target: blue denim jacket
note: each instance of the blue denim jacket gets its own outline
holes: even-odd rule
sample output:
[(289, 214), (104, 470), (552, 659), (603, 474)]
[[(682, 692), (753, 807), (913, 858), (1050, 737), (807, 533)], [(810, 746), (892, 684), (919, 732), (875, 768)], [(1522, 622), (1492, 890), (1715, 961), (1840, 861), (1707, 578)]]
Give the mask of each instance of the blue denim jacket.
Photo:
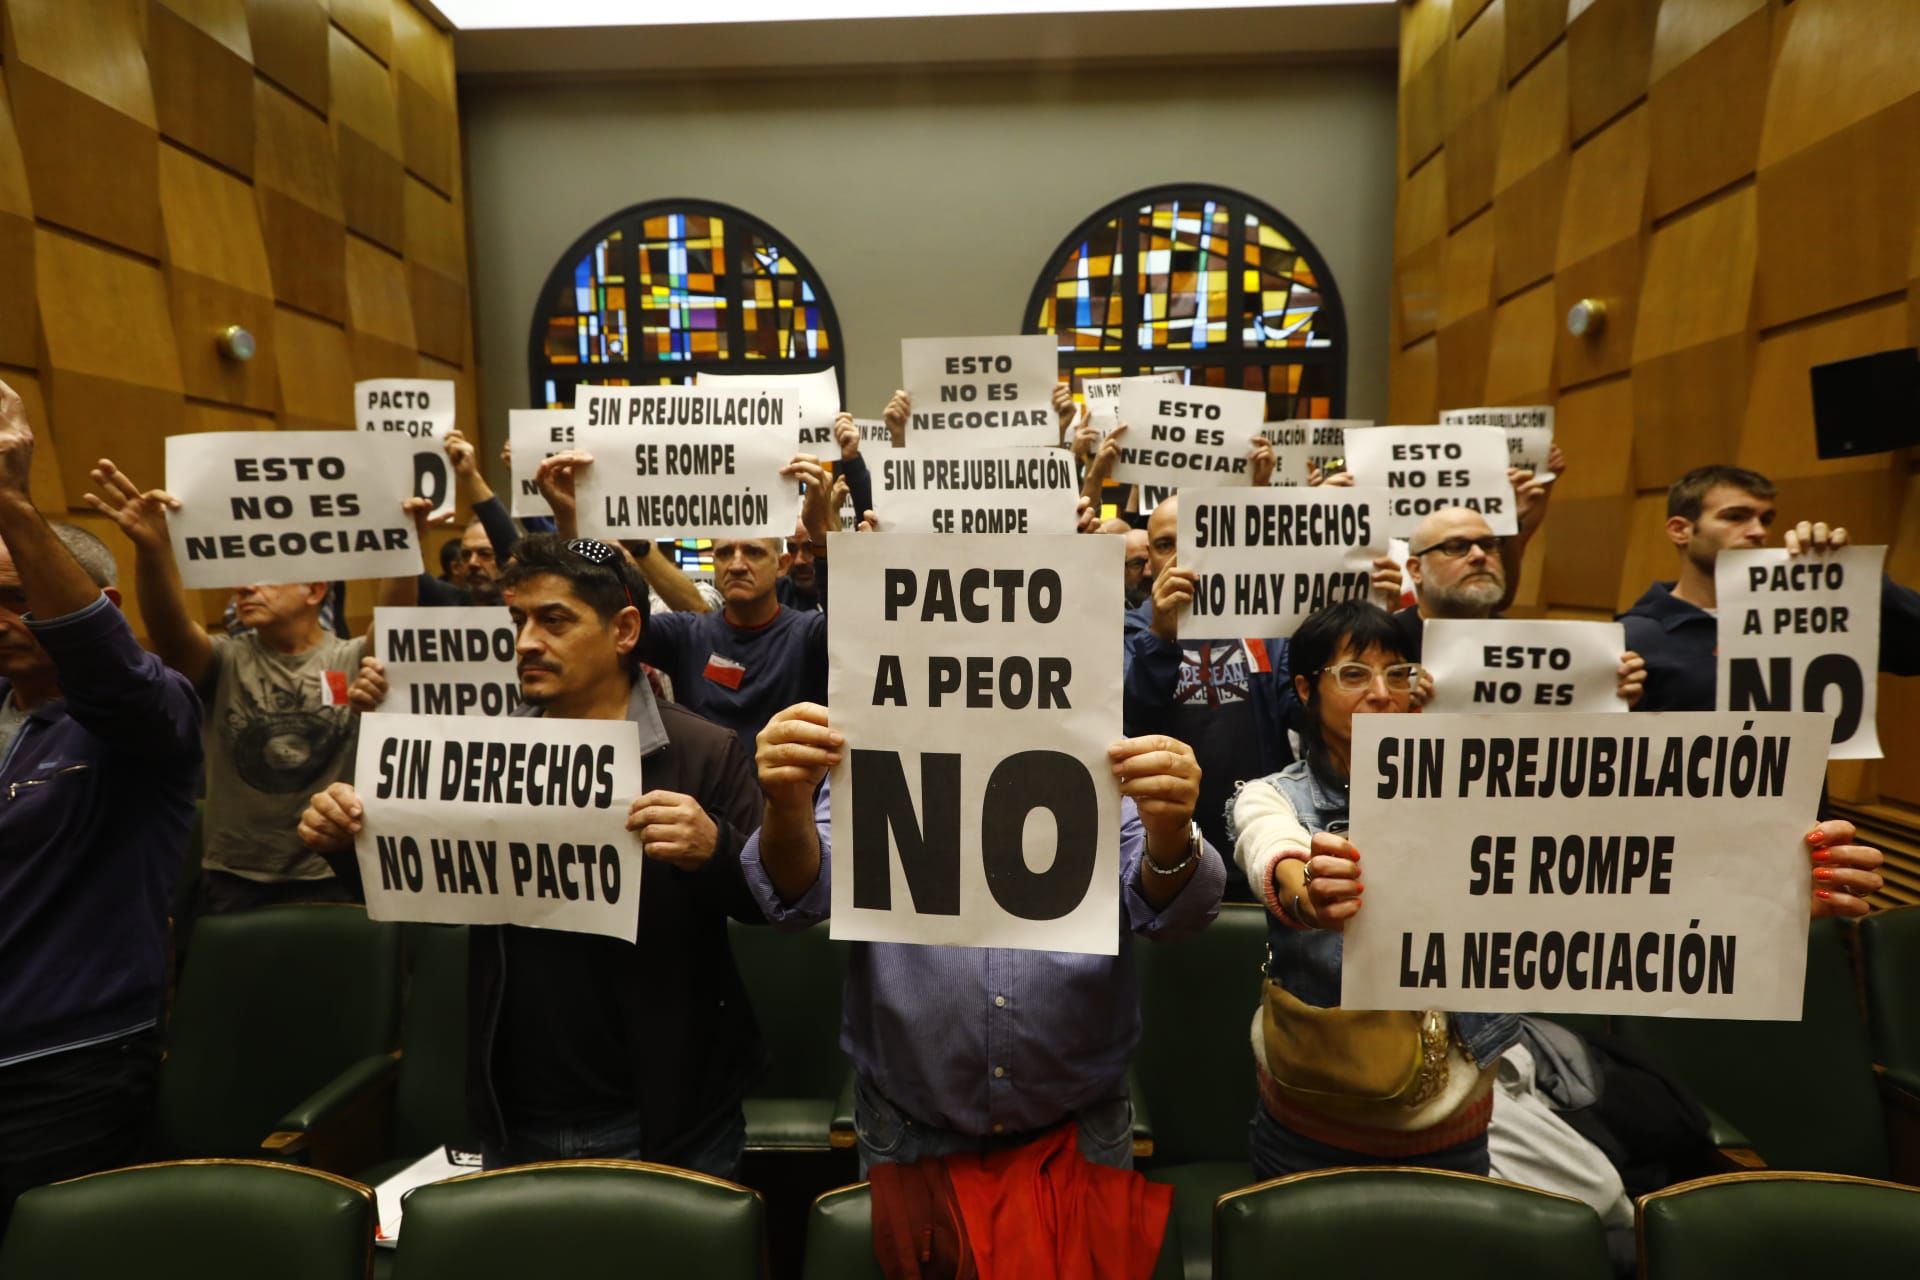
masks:
[[(1342, 934), (1325, 930), (1292, 928), (1268, 915), (1268, 975), (1280, 979), (1288, 992), (1309, 1005), (1326, 1008), (1339, 1006), (1343, 941)], [(1248, 785), (1271, 784), (1291, 805), (1300, 823), (1311, 833), (1321, 833), (1347, 821), (1348, 789), (1344, 782), (1331, 783), (1315, 774), (1304, 760)], [(1449, 1014), (1457, 1036), (1474, 1062), (1482, 1068), (1492, 1065), (1519, 1036), (1519, 1019), (1513, 1014)], [(1228, 820), (1230, 837), (1237, 840), (1230, 802)]]

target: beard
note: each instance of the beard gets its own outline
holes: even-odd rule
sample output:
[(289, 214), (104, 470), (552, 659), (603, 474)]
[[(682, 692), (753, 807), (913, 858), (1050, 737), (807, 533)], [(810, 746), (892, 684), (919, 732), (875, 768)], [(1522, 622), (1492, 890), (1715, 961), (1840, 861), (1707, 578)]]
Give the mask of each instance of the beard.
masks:
[(1496, 576), (1485, 575), (1443, 587), (1432, 583), (1425, 584), (1420, 593), (1420, 600), (1436, 618), (1486, 619), (1505, 594), (1505, 582)]

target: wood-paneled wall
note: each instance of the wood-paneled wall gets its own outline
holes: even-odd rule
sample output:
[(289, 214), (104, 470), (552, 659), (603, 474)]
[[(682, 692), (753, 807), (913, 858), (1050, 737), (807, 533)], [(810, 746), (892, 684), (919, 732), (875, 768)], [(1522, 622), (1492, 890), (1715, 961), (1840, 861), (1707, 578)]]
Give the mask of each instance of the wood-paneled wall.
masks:
[[(1910, 452), (1831, 462), (1815, 458), (1808, 370), (1812, 365), (1920, 340), (1920, 0), (1415, 0), (1404, 7), (1400, 72), (1400, 169), (1390, 390), (1392, 421), (1431, 422), (1439, 409), (1484, 403), (1554, 402), (1570, 466), (1521, 586), (1523, 607), (1564, 616), (1608, 616), (1677, 570), (1663, 531), (1665, 485), (1689, 467), (1723, 461), (1762, 470), (1779, 484), (1782, 516), (1845, 523), (1857, 541), (1890, 543), (1889, 569), (1898, 580), (1920, 585), (1920, 481)], [(1831, 769), (1832, 793), (1895, 840), (1920, 840), (1920, 681), (1882, 678), (1879, 722), (1886, 761)], [(1581, 340), (1566, 333), (1565, 312), (1583, 297), (1606, 302), (1604, 330)], [(1896, 887), (1903, 900), (1920, 900), (1920, 863)]]
[[(41, 437), (35, 491), (44, 509), (82, 506), (94, 460), (110, 456), (144, 485), (163, 483), (163, 437), (178, 431), (350, 428), (355, 379), (412, 375), (455, 380), (464, 429), (477, 431), (453, 40), (406, 0), (0, 0), (0, 376), (22, 392)], [(259, 351), (245, 364), (221, 356), (216, 338), (231, 323), (252, 331)], [(75, 514), (126, 558), (128, 545), (97, 516)]]

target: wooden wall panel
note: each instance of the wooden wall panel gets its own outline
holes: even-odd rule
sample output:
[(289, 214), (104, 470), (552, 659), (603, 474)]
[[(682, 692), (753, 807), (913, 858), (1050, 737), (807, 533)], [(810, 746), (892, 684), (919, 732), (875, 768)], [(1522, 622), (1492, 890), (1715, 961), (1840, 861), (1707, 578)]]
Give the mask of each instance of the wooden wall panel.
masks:
[[(1763, 3), (1695, 52), (1696, 29), (1667, 21), (1668, 12), (1692, 12), (1695, 5), (1665, 5), (1655, 47), (1656, 63), (1665, 50), (1671, 64), (1656, 76), (1647, 94), (1653, 140), (1649, 206), (1654, 217), (1664, 216), (1752, 173), (1756, 164), (1771, 60), (1773, 10)], [(1680, 27), (1665, 45), (1670, 27)]]
[(1495, 283), (1497, 296), (1506, 297), (1551, 274), (1568, 166), (1568, 58), (1564, 43), (1550, 51), (1510, 88), (1495, 183), (1496, 254)]
[[(164, 437), (174, 432), (351, 426), (355, 374), (452, 375), (471, 404), (474, 379), (452, 40), (406, 0), (335, 0), (332, 20), (326, 0), (0, 0), (0, 276), (16, 305), (0, 306), (0, 376), (20, 388), (41, 436), (35, 463), (35, 493), (53, 512), (81, 500), (95, 459), (111, 455), (143, 483), (163, 484)], [(219, 357), (216, 337), (234, 322), (254, 332), (258, 354), (243, 365)], [(1438, 193), (1430, 242), (1437, 256), (1445, 234)], [(371, 239), (355, 236), (350, 290), (348, 213)]]
[(1569, 57), (1569, 103), (1573, 138), (1581, 139), (1598, 129), (1645, 95), (1659, 0), (1593, 0), (1568, 22), (1566, 40)]
[(321, 0), (245, 0), (256, 68), (264, 75), (324, 116), (330, 106), (329, 23), (327, 10)]
[[(252, 195), (244, 182), (171, 145), (162, 147), (160, 169), (163, 219), (166, 231), (168, 278), (174, 322), (187, 394), (271, 412), (275, 403), (272, 340), (273, 294), (267, 256)], [(255, 336), (259, 348), (253, 361), (239, 362), (220, 354), (217, 336), (232, 324), (242, 325)]]
[(68, 493), (85, 491), (87, 470), (96, 458), (110, 455), (144, 484), (161, 484), (164, 437), (179, 429), (182, 419), (184, 386), (173, 334), (166, 282), (159, 267), (44, 227), (36, 232), (38, 303), (46, 354), (42, 375)]
[(151, 83), (143, 50), (142, 9), (136, 0), (11, 0), (4, 12), (9, 90), (37, 216), (150, 257), (159, 256), (159, 223), (156, 184), (157, 123)]
[[(1435, 107), (1431, 68), (1457, 72), (1437, 103), (1447, 114), (1439, 150), (1402, 177), (1402, 212), (1420, 211), (1398, 248), (1389, 406), (1396, 421), (1418, 422), (1453, 404), (1555, 402), (1568, 469), (1556, 486), (1549, 520), (1520, 578), (1520, 612), (1605, 617), (1676, 574), (1677, 556), (1665, 534), (1665, 487), (1691, 466), (1727, 462), (1753, 467), (1776, 481), (1782, 519), (1845, 523), (1857, 542), (1889, 542), (1889, 573), (1920, 585), (1920, 449), (1842, 461), (1817, 458), (1813, 438), (1808, 370), (1821, 363), (1920, 342), (1920, 11), (1920, 0), (1518, 0), (1470, 13), (1458, 0), (1405, 0), (1402, 71), (1402, 120)], [(1920, 851), (1920, 681), (1882, 679), (1880, 728), (1886, 761), (1830, 769), (1831, 792), (1895, 847)], [(1564, 313), (1582, 297), (1606, 302), (1606, 325), (1582, 340), (1565, 333)], [(1506, 88), (1488, 92), (1483, 82), (1490, 19), (1501, 26)], [(1445, 174), (1445, 232), (1431, 238), (1434, 174)], [(1492, 147), (1491, 213), (1482, 213), (1480, 169)], [(1483, 120), (1498, 115), (1497, 145), (1485, 142)], [(1493, 307), (1483, 292), (1490, 253)]]
[[(33, 208), (25, 161), (20, 148), (6, 90), (5, 68), (0, 66), (0, 278), (10, 294), (19, 297), (32, 297), (34, 290)], [(21, 367), (37, 367), (37, 330), (33, 308), (15, 303), (0, 307), (0, 363)]]
[(240, 0), (155, 0), (148, 8), (148, 58), (152, 68), (158, 127), (164, 135), (244, 175), (253, 167), (251, 43)]
[(348, 227), (398, 252), (404, 244), (404, 170), (399, 119), (390, 79), (382, 65), (337, 29), (330, 34), (330, 56), (334, 101), (332, 118), (335, 144), (340, 160), (342, 202)]

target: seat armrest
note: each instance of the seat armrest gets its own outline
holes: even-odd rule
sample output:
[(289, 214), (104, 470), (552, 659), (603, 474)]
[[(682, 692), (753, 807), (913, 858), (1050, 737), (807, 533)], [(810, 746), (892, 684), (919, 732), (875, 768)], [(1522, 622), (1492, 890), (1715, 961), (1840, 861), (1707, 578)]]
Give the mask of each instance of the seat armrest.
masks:
[(855, 1108), (855, 1078), (853, 1070), (849, 1070), (846, 1075), (835, 1106), (829, 1137), (830, 1146), (835, 1149), (851, 1149), (857, 1146), (857, 1134), (854, 1116)]
[(374, 1055), (359, 1059), (283, 1115), (260, 1145), (269, 1158), (346, 1174), (372, 1164), (384, 1156), (398, 1074), (398, 1053)]
[(1904, 1068), (1877, 1067), (1880, 1089), (1887, 1120), (1887, 1133), (1894, 1178), (1909, 1184), (1920, 1183), (1920, 1073)]
[(1134, 1072), (1130, 1069), (1128, 1073), (1128, 1084), (1133, 1114), (1133, 1154), (1136, 1160), (1150, 1158), (1154, 1152), (1154, 1135), (1150, 1111), (1145, 1097)]
[(1703, 1107), (1708, 1121), (1710, 1141), (1715, 1149), (1717, 1168), (1733, 1172), (1767, 1169), (1766, 1160), (1753, 1148), (1750, 1140), (1732, 1124), (1712, 1109)]

